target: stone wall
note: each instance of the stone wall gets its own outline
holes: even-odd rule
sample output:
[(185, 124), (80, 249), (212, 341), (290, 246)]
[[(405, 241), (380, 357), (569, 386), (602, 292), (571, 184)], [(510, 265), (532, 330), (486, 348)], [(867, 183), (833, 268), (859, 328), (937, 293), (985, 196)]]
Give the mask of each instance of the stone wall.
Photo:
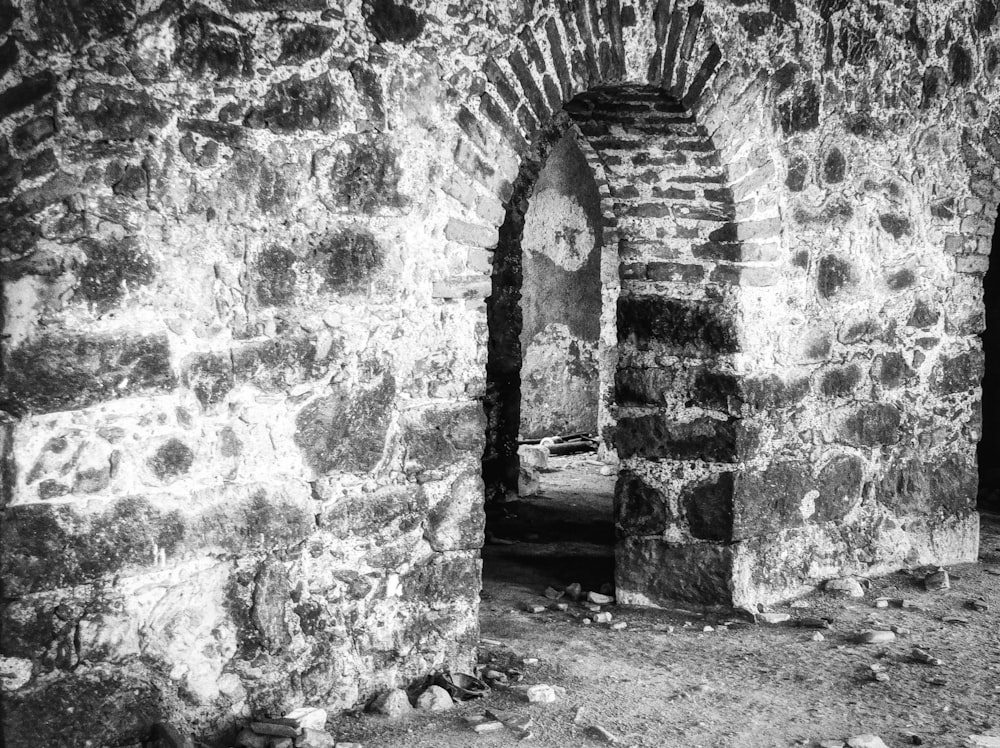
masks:
[(602, 307), (618, 295), (618, 404), (601, 425), (624, 459), (618, 490), (618, 587), (622, 600), (658, 604), (674, 599), (750, 605), (792, 595), (831, 575), (975, 558), (983, 279), (1000, 196), (997, 13), (993, 1), (765, 0), (436, 1), (212, 0), (206, 3), (50, 0), (0, 0), (0, 241), (3, 253), (2, 530), (4, 726), (8, 746), (136, 743), (154, 720), (168, 716), (209, 737), (249, 712), (275, 712), (304, 701), (341, 709), (432, 670), (468, 665), (476, 632), (482, 514), (483, 433), (505, 418), (486, 390), (511, 373), (496, 368), (496, 317), (482, 299), (505, 294), (510, 269), (490, 251), (517, 243), (546, 153), (575, 122), (602, 201)]
[(553, 148), (538, 179), (525, 216), (521, 300), (523, 325), (520, 337), (521, 359), (521, 400), (520, 433), (525, 439), (580, 432), (596, 433), (601, 380), (599, 343), (602, 307), (601, 248), (601, 200), (588, 165), (570, 131)]

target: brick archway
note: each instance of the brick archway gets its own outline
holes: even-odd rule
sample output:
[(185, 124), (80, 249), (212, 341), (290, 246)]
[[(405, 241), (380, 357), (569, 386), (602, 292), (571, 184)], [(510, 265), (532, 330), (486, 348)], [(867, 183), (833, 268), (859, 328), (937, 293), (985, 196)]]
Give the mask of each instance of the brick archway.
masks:
[[(733, 76), (704, 18), (700, 2), (666, 12), (669, 3), (661, 2), (649, 23), (622, 28), (619, 3), (580, 4), (576, 12), (543, 16), (523, 28), (509, 50), (486, 60), (484, 89), (478, 101), (459, 108), (456, 121), (462, 133), (454, 153), (456, 170), (447, 190), (460, 206), (445, 228), (446, 238), (469, 246), (470, 272), (440, 282), (438, 297), (480, 299), (494, 291), (484, 273), (496, 267), (495, 247), (519, 244), (524, 202), (552, 144), (569, 126), (577, 127), (606, 183), (605, 246), (615, 246), (621, 295), (617, 307), (618, 364), (615, 379), (616, 428), (607, 434), (624, 458), (616, 497), (618, 589), (623, 601), (655, 605), (673, 599), (713, 603), (735, 602), (733, 541), (739, 537), (738, 474), (753, 456), (753, 428), (742, 409), (738, 320), (743, 290), (779, 283), (780, 223), (776, 196), (777, 173), (757, 102), (763, 91), (762, 79)], [(507, 431), (495, 475), (485, 469), (488, 484), (505, 472), (516, 480), (516, 421)], [(696, 567), (698, 581), (690, 585), (691, 574), (664, 571)]]

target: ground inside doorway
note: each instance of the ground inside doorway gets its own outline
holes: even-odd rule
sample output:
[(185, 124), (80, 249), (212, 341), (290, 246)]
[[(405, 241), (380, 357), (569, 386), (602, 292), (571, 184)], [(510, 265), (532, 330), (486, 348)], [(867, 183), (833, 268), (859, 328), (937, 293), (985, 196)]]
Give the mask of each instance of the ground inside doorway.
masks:
[[(1000, 626), (1000, 515), (983, 515), (980, 563), (951, 567), (951, 589), (927, 590), (922, 572), (901, 573), (872, 581), (863, 599), (841, 598), (818, 592), (803, 600), (805, 607), (778, 606), (791, 619), (773, 626), (750, 623), (725, 614), (700, 614), (691, 610), (646, 611), (608, 606), (615, 622), (627, 622), (625, 630), (612, 630), (609, 625), (580, 623), (586, 612), (576, 608), (532, 614), (517, 605), (528, 592), (541, 601), (544, 587), (491, 594), (488, 579), (482, 608), (480, 660), (524, 674), (520, 685), (544, 683), (566, 688), (565, 696), (550, 704), (527, 704), (515, 689), (494, 689), (485, 700), (466, 702), (445, 713), (420, 714), (398, 722), (369, 715), (345, 715), (334, 726), (341, 739), (390, 748), (511, 745), (518, 737), (509, 729), (477, 736), (462, 719), (490, 708), (532, 716), (533, 746), (606, 745), (594, 726), (600, 726), (622, 746), (787, 747), (874, 733), (890, 747), (921, 744), (947, 748), (969, 745), (969, 735), (1000, 735)], [(530, 541), (519, 541), (507, 551), (511, 570), (521, 570), (520, 583), (547, 583), (531, 571), (540, 554)], [(858, 643), (858, 631), (895, 628), (894, 640), (878, 644)], [(941, 661), (935, 666), (914, 656), (915, 646)], [(879, 607), (879, 598), (907, 601), (907, 607)], [(809, 628), (816, 619), (827, 619), (829, 628)], [(555, 579), (573, 578), (556, 568)]]
[(539, 488), (536, 494), (488, 508), (487, 541), (483, 551), (483, 606), (500, 612), (507, 607), (538, 603), (539, 593), (549, 586), (561, 589), (578, 582), (585, 589), (597, 590), (613, 582), (613, 498), (616, 476), (590, 453), (548, 457), (548, 466), (539, 471)]

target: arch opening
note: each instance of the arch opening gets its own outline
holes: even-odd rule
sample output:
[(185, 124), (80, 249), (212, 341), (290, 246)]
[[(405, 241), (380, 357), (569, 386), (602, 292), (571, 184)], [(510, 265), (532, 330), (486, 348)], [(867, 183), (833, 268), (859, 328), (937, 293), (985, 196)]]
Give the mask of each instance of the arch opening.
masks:
[[(587, 528), (570, 516), (552, 511), (561, 526), (552, 536), (569, 542), (597, 538), (604, 545), (607, 573), (585, 579), (552, 577), (559, 563), (545, 562), (550, 577), (537, 580), (540, 588), (579, 581), (595, 590), (610, 574), (610, 545), (615, 542), (619, 592), (635, 602), (656, 604), (670, 598), (718, 604), (731, 598), (732, 557), (724, 551), (733, 534), (732, 484), (737, 454), (734, 355), (738, 350), (733, 315), (743, 256), (736, 228), (736, 210), (726, 174), (710, 138), (680, 102), (652, 86), (619, 86), (594, 89), (572, 99), (536, 137), (515, 181), (495, 252), (491, 296), (488, 301), (487, 444), (482, 470), (487, 489), (487, 535), (503, 539), (513, 503), (532, 491), (518, 455), (520, 445), (547, 416), (553, 426), (553, 402), (569, 402), (595, 383), (599, 402), (595, 439), (605, 470), (596, 462), (592, 485), (606, 479), (605, 532), (598, 521)], [(540, 363), (532, 358), (550, 324), (588, 335), (561, 350), (588, 348), (591, 375), (576, 394), (568, 371), (581, 363), (561, 355)], [(581, 190), (579, 156), (575, 173), (564, 161), (572, 143), (590, 167), (594, 187), (589, 196), (591, 219), (560, 208), (556, 183), (572, 172), (572, 188)], [(702, 583), (695, 588), (669, 582), (685, 577), (663, 571), (675, 564), (697, 566)], [(568, 252), (567, 234), (591, 232), (596, 253)], [(535, 509), (521, 519), (538, 536), (546, 512)], [(491, 551), (484, 552), (484, 576), (489, 586)], [(558, 178), (547, 172), (553, 162), (567, 173)], [(538, 375), (557, 391), (539, 392)], [(565, 265), (588, 269), (572, 278)], [(552, 548), (552, 553), (572, 556), (566, 549)], [(578, 555), (571, 567), (581, 569)]]

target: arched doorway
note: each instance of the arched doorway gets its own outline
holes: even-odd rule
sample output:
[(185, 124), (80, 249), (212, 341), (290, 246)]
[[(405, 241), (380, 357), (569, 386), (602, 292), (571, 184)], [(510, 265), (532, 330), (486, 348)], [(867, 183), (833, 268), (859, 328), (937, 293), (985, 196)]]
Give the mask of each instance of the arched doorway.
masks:
[[(571, 100), (537, 141), (515, 180), (494, 258), (493, 291), (487, 305), (490, 335), (487, 381), (488, 436), (484, 472), (489, 504), (518, 494), (518, 442), (526, 423), (524, 406), (526, 352), (538, 330), (540, 302), (548, 313), (590, 311), (591, 339), (597, 339), (597, 387), (603, 403), (598, 436), (607, 455), (623, 457), (615, 491), (616, 574), (619, 596), (641, 604), (670, 598), (712, 603), (730, 598), (732, 558), (727, 546), (734, 534), (733, 473), (743, 449), (733, 356), (738, 352), (732, 289), (738, 286), (742, 253), (733, 196), (713, 142), (682, 103), (658, 88), (646, 86), (617, 86), (598, 88)], [(525, 249), (527, 227), (531, 228), (532, 201), (545, 200), (547, 160), (560, 155), (572, 130), (583, 153), (591, 152), (591, 174), (598, 191), (603, 191), (600, 221), (601, 278), (592, 272), (587, 282), (572, 288), (549, 288), (545, 298), (524, 306), (526, 277), (546, 262)], [(548, 220), (570, 224), (575, 220), (550, 206)], [(699, 573), (662, 574), (665, 562), (674, 568), (697, 567)], [(571, 304), (573, 292), (590, 294)]]

